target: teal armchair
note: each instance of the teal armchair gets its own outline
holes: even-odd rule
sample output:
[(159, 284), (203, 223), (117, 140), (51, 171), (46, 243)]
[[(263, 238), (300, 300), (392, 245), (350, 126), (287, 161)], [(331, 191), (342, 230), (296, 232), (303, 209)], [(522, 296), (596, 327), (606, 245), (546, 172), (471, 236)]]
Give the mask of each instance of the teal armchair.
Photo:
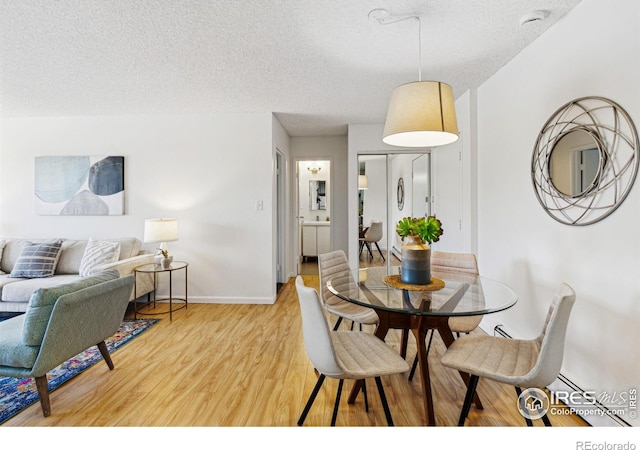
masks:
[(133, 274), (120, 279), (117, 271), (107, 271), (64, 285), (36, 290), (32, 296), (25, 314), (0, 322), (0, 376), (20, 378), (35, 378), (36, 384), (44, 416), (49, 416), (51, 411), (46, 373), (55, 367), (93, 345), (97, 345), (105, 361), (111, 370), (114, 366), (104, 341), (117, 331), (124, 317), (134, 282)]

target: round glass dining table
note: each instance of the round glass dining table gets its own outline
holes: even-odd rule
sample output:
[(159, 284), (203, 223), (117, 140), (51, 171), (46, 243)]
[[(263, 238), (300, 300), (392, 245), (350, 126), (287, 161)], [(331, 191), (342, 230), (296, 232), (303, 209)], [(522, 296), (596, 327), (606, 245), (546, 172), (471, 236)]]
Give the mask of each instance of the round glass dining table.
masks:
[[(399, 267), (390, 267), (375, 267), (346, 271), (332, 275), (327, 282), (327, 288), (335, 295), (343, 300), (376, 310), (380, 320), (374, 335), (384, 340), (389, 329), (403, 329), (403, 336), (401, 350), (402, 357), (406, 356), (407, 333), (409, 329), (415, 336), (426, 418), (426, 424), (436, 425), (431, 389), (426, 344), (426, 337), (429, 330), (437, 330), (447, 348), (455, 341), (448, 323), (449, 317), (485, 315), (505, 310), (516, 304), (517, 296), (513, 290), (503, 283), (489, 278), (457, 272), (432, 271), (430, 285), (414, 285), (402, 283), (399, 273)], [(351, 392), (348, 402), (353, 403), (361, 387), (361, 382), (357, 382)], [(477, 408), (482, 409), (482, 404), (476, 393), (474, 400)], [(460, 372), (462, 379), (468, 384), (468, 374)]]

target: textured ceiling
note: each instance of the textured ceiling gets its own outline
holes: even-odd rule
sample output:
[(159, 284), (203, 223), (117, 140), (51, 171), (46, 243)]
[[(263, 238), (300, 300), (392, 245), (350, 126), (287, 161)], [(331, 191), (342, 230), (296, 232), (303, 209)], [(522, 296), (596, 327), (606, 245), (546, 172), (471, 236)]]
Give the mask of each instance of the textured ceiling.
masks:
[[(367, 17), (372, 8), (386, 8), (393, 16), (416, 15), (421, 16), (422, 80), (434, 79), (451, 83), (456, 97), (483, 82), (577, 4), (580, 0), (164, 0), (0, 0), (0, 112), (4, 117), (29, 116), (214, 113), (219, 112), (274, 112), (291, 136), (346, 134), (347, 123), (383, 123), (391, 90), (398, 85), (418, 79), (418, 28), (416, 20), (383, 25)], [(520, 19), (525, 13), (539, 9), (550, 11), (546, 20), (521, 27)]]

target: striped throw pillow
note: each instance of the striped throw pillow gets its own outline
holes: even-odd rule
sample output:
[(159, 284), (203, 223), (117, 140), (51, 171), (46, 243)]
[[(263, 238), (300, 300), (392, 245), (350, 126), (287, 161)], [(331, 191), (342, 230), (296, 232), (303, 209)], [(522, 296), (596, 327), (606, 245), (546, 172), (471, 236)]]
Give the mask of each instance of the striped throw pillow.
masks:
[(39, 243), (29, 243), (25, 245), (12, 270), (9, 277), (14, 278), (45, 278), (53, 276), (60, 256), (61, 250), (62, 240)]
[(100, 241), (89, 239), (88, 243), (80, 263), (79, 275), (83, 277), (90, 276), (95, 269), (103, 265), (118, 261), (120, 253), (120, 242)]

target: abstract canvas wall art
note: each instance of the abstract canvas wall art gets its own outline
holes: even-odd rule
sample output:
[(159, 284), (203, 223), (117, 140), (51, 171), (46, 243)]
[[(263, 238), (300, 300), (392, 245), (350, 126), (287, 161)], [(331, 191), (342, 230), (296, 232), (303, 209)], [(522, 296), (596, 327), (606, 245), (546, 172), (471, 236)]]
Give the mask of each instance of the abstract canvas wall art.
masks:
[(37, 214), (46, 215), (124, 215), (124, 156), (40, 156), (35, 158), (35, 210)]

